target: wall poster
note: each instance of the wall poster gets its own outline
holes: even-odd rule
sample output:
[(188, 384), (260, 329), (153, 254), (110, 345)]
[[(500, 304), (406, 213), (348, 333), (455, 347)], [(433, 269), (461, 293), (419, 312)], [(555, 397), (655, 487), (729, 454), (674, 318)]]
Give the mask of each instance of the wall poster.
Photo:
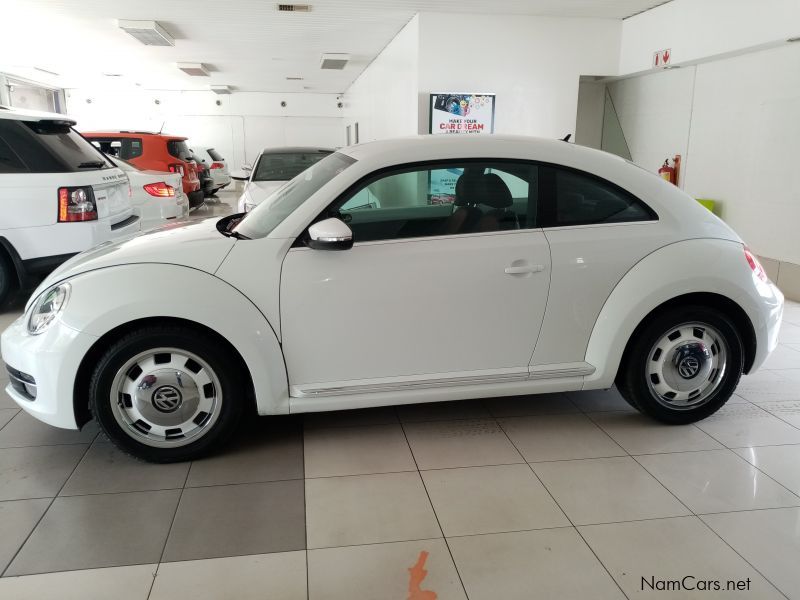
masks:
[(489, 134), (494, 132), (495, 94), (463, 93), (438, 93), (430, 95), (430, 109), (429, 134)]

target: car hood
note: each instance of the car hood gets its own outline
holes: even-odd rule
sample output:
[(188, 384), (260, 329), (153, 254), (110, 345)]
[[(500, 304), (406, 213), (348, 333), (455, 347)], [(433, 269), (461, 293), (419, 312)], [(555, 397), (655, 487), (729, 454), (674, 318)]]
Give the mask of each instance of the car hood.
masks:
[(82, 273), (108, 267), (130, 264), (157, 263), (179, 265), (214, 273), (235, 243), (235, 239), (222, 235), (216, 227), (217, 217), (189, 224), (170, 224), (133, 236), (116, 241), (104, 243), (94, 248), (81, 253), (67, 261), (49, 275), (36, 290), (31, 298), (35, 298), (41, 291), (54, 284)]

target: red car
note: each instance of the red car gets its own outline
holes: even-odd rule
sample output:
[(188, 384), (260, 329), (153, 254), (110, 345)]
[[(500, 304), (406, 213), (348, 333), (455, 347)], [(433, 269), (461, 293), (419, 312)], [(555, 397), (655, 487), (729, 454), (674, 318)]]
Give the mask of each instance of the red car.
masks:
[(186, 143), (187, 138), (157, 133), (134, 131), (121, 131), (117, 132), (82, 132), (83, 136), (105, 153), (127, 161), (140, 169), (181, 173), (183, 189), (189, 200), (190, 209), (203, 204), (204, 197), (197, 171), (197, 166)]

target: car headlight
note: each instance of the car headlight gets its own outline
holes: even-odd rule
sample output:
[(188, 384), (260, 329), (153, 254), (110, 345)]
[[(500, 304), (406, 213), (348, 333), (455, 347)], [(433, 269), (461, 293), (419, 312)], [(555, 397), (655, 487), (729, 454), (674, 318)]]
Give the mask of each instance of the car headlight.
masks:
[(56, 319), (63, 310), (69, 297), (70, 289), (70, 284), (65, 282), (52, 287), (41, 294), (32, 307), (28, 322), (28, 332), (32, 335), (36, 335), (41, 333), (47, 329)]

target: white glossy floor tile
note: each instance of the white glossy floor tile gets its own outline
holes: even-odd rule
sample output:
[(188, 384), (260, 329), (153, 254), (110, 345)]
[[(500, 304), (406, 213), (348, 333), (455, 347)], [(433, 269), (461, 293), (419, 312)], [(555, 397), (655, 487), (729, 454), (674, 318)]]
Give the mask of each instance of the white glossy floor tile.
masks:
[(493, 466), (423, 471), (422, 476), (445, 536), (453, 536), (566, 526), (570, 523), (527, 464)]
[(113, 600), (147, 600), (156, 570), (156, 564), (141, 565), (49, 573), (17, 577), (5, 577), (0, 579), (0, 598), (6, 598), (10, 600)]
[(786, 445), (782, 446), (767, 446), (748, 448), (744, 448), (733, 450), (739, 455), (776, 481), (796, 494), (800, 495), (800, 445)]
[[(701, 521), (696, 517), (679, 517), (677, 518), (579, 527), (581, 534), (629, 598), (671, 598), (729, 600), (733, 598), (751, 598), (761, 600), (784, 598), (777, 590)], [(710, 591), (697, 589), (699, 581), (718, 580), (724, 590)], [(726, 591), (727, 581), (746, 583), (749, 578), (749, 591)], [(695, 589), (675, 589), (684, 582)], [(673, 585), (670, 592), (658, 587), (666, 585)]]
[(630, 456), (541, 463), (533, 463), (532, 467), (563, 510), (574, 524), (591, 524), (687, 515), (692, 513)]
[(443, 537), (419, 473), (415, 472), (311, 479), (306, 480), (306, 523), (308, 548), (317, 548)]
[(749, 404), (735, 404), (725, 406), (712, 416), (696, 423), (696, 426), (729, 448), (785, 444), (800, 444), (800, 430), (785, 422), (757, 406)]
[(589, 417), (629, 453), (634, 455), (643, 454), (721, 449), (722, 445), (707, 434), (693, 425), (665, 425), (637, 412), (607, 412), (603, 413), (590, 413)]
[(616, 388), (613, 387), (607, 390), (592, 390), (576, 392), (569, 392), (566, 394), (577, 408), (583, 412), (619, 411), (634, 412), (639, 412), (624, 400)]
[(416, 466), (403, 430), (399, 424), (359, 427), (313, 428), (304, 431), (304, 442), (305, 477), (310, 478), (319, 477), (409, 471), (416, 471)]
[(309, 600), (382, 600), (391, 599), (434, 600), (465, 600), (466, 596), (448, 549), (443, 539), (390, 543), (312, 550), (308, 551)]
[(711, 451), (639, 456), (635, 459), (696, 514), (793, 506), (800, 506), (800, 497), (790, 492), (728, 449)]
[(465, 400), (463, 401), (449, 401), (402, 405), (396, 407), (399, 418), (403, 422), (443, 421), (465, 419), (483, 419), (491, 416), (481, 400)]
[(800, 429), (800, 400), (794, 401), (770, 402), (759, 403), (759, 407), (765, 410), (771, 414), (799, 429)]
[(741, 512), (702, 516), (702, 519), (721, 537), (791, 600), (800, 599), (800, 518), (800, 508), (779, 509)]
[(626, 452), (586, 416), (582, 414), (573, 415), (554, 415), (500, 419), (500, 424), (527, 461), (532, 462), (618, 456), (626, 455)]
[(404, 424), (404, 429), (418, 466), (420, 470), (445, 468), (520, 463), (525, 461), (494, 419), (485, 420), (463, 420), (440, 422), (410, 423)]
[(494, 417), (526, 416), (531, 415), (575, 413), (579, 410), (569, 399), (565, 393), (548, 393), (520, 396), (515, 396), (486, 399), (484, 403)]
[(769, 370), (776, 370), (800, 368), (800, 352), (780, 342), (775, 349), (761, 367)]
[(625, 597), (603, 567), (574, 529), (570, 527), (557, 529), (452, 538), (448, 540), (455, 561), (470, 600), (529, 600), (533, 598), (560, 600), (621, 600)]
[(261, 600), (268, 598), (287, 600), (305, 600), (307, 595), (306, 551), (291, 552), (165, 563), (160, 564), (149, 600), (219, 600), (225, 598), (240, 600)]

